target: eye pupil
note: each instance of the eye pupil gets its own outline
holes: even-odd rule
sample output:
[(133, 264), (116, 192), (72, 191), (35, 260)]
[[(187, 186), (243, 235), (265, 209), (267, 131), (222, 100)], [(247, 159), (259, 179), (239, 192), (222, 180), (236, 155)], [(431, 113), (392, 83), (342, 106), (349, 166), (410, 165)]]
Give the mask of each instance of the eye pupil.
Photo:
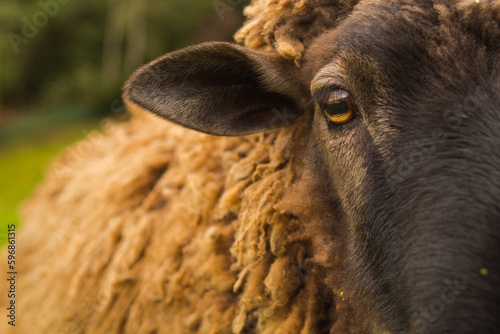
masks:
[(337, 103), (329, 104), (324, 107), (325, 113), (329, 114), (328, 115), (333, 117), (341, 115), (349, 112), (349, 104), (345, 101), (340, 101)]

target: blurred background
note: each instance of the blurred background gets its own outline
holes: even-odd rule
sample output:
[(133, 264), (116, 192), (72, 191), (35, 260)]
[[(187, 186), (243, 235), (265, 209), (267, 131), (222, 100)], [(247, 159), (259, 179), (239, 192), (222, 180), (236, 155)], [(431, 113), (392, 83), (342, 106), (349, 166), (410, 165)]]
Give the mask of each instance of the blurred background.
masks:
[(127, 118), (120, 96), (120, 86), (137, 67), (167, 52), (200, 42), (212, 40), (232, 40), (232, 35), (243, 22), (242, 9), (249, 1), (241, 0), (21, 0), (0, 2), (0, 121), (0, 245), (6, 243), (7, 224), (19, 223), (18, 210), (19, 204), (41, 181), (53, 158), (73, 143), (97, 129), (103, 119), (113, 118), (119, 121)]

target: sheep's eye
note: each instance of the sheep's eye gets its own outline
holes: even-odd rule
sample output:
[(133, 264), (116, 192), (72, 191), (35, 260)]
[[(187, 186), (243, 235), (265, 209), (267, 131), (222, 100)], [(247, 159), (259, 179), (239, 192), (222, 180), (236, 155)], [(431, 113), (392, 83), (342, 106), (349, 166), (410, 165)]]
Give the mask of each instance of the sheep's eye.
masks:
[(332, 123), (340, 125), (345, 123), (353, 119), (356, 114), (356, 105), (354, 101), (350, 95), (346, 91), (338, 89), (331, 92), (321, 101), (321, 107), (323, 111), (328, 118)]

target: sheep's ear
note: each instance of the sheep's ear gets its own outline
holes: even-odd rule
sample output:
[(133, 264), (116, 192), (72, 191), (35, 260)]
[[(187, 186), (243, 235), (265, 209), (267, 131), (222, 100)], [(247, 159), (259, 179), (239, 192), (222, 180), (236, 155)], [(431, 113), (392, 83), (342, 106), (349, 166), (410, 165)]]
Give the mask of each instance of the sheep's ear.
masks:
[(200, 44), (167, 54), (138, 69), (125, 84), (123, 95), (127, 104), (132, 103), (180, 125), (203, 132), (216, 135), (242, 135), (258, 132), (285, 125), (299, 117), (303, 112), (296, 102), (299, 98), (298, 84), (293, 85), (293, 64), (277, 55), (258, 52), (234, 44), (218, 42)]

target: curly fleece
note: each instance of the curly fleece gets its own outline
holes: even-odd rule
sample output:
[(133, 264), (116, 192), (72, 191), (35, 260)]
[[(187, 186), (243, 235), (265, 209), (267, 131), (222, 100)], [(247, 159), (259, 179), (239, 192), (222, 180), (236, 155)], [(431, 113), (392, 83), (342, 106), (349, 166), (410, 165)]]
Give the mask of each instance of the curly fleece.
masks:
[(300, 66), (304, 51), (312, 40), (328, 29), (333, 27), (352, 10), (358, 0), (342, 0), (338, 1), (324, 0), (254, 0), (243, 12), (248, 19), (235, 35), (236, 41), (243, 42), (245, 46), (255, 49), (275, 50), (285, 57), (294, 60), (296, 64)]
[[(287, 189), (301, 186), (296, 180), (300, 172), (301, 160), (295, 156), (293, 143), (300, 143), (300, 129), (293, 128), (240, 138), (223, 138), (197, 133), (146, 115), (136, 114), (130, 122), (114, 126), (77, 161), (69, 154), (63, 154), (57, 161), (58, 166), (71, 166), (71, 171), (63, 174), (53, 170), (23, 208), (23, 228), (19, 236), (19, 294), (17, 301), (23, 316), (15, 330), (1, 322), (1, 333), (269, 333), (328, 333), (337, 316), (331, 287), (327, 289), (324, 272), (333, 249), (320, 249), (321, 227), (311, 219), (308, 223), (287, 212), (286, 207), (299, 205), (293, 201), (294, 196), (283, 196)], [(315, 208), (308, 208), (307, 198), (299, 201), (310, 217)], [(2, 293), (0, 302), (3, 306), (7, 296)], [(297, 187), (293, 192), (305, 196)]]

